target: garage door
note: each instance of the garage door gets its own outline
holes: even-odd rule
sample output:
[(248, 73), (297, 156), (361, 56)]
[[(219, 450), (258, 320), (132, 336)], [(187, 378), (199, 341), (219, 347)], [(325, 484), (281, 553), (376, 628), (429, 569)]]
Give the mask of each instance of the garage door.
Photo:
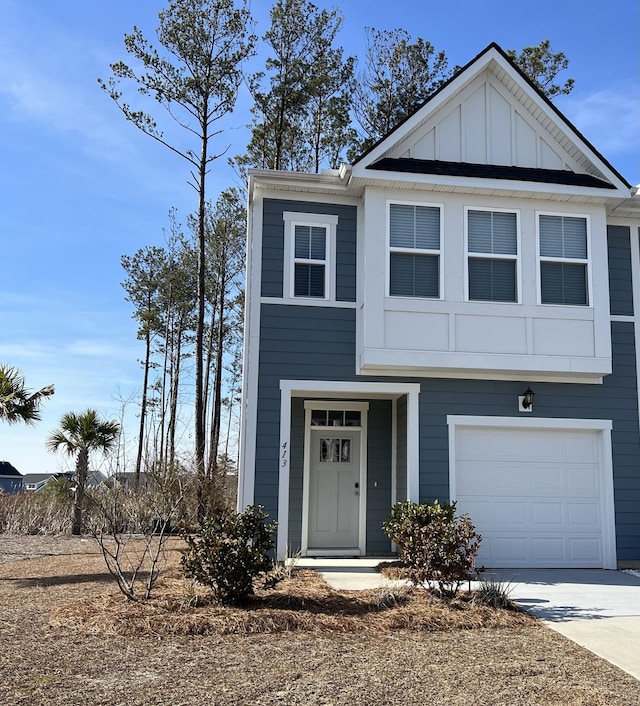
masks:
[(610, 539), (607, 497), (612, 478), (607, 479), (603, 464), (602, 433), (590, 430), (475, 427), (458, 427), (455, 436), (454, 494), (459, 512), (468, 514), (483, 538), (477, 564), (489, 567), (594, 567), (601, 568), (611, 561), (607, 551)]

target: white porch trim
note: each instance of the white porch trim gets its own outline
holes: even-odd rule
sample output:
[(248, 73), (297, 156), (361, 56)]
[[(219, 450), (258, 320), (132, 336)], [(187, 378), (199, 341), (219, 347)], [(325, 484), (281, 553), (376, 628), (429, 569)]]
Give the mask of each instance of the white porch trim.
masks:
[[(280, 559), (287, 556), (288, 540), (290, 468), (289, 461), (291, 416), (291, 398), (296, 397), (307, 397), (311, 399), (321, 399), (329, 396), (343, 400), (365, 399), (394, 399), (407, 395), (407, 487), (409, 498), (417, 501), (419, 494), (419, 404), (420, 385), (416, 383), (353, 382), (318, 380), (280, 380), (281, 394), (278, 499), (277, 555)], [(362, 512), (360, 522), (366, 522), (366, 512)], [(366, 536), (366, 525), (362, 533)]]

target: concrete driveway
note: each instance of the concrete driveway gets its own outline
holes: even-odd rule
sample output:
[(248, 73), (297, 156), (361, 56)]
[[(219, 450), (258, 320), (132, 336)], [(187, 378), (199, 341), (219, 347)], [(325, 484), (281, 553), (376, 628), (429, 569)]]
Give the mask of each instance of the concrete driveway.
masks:
[(640, 680), (640, 577), (617, 571), (593, 570), (532, 570), (511, 569), (487, 572), (492, 576), (510, 585), (510, 597), (528, 612), (540, 618), (551, 628), (617, 666)]

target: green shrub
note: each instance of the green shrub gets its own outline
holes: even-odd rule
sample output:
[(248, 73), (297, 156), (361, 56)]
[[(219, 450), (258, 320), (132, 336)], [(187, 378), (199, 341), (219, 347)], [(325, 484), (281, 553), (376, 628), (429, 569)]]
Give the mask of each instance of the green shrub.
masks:
[(253, 583), (260, 575), (264, 578), (265, 586), (272, 586), (277, 579), (268, 574), (274, 566), (271, 554), (275, 547), (273, 538), (278, 522), (264, 523), (268, 516), (263, 508), (250, 506), (242, 513), (221, 511), (203, 521), (195, 533), (184, 537), (188, 546), (182, 558), (182, 570), (185, 576), (211, 588), (217, 600), (224, 605), (236, 605), (244, 603), (254, 592)]
[(407, 501), (397, 503), (383, 524), (384, 530), (399, 549), (401, 561), (406, 564), (409, 578), (413, 583), (439, 589), (440, 595), (452, 597), (456, 595), (461, 584), (469, 578), (475, 569), (475, 559), (482, 537), (475, 532), (475, 528), (467, 516), (455, 517), (455, 503), (440, 504), (436, 499), (432, 504)]

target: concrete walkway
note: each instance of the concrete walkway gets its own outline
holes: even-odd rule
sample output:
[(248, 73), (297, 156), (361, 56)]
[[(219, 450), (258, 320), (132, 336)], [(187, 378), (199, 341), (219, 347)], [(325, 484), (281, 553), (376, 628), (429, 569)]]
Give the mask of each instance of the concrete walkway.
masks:
[[(615, 665), (640, 680), (640, 577), (617, 571), (565, 569), (559, 570), (527, 570), (513, 569), (489, 572), (485, 579), (494, 578), (507, 585), (512, 599), (525, 610), (544, 621), (549, 627)], [(384, 558), (354, 558), (344, 559), (306, 558), (298, 561), (296, 566), (317, 569), (330, 585), (339, 590), (360, 590), (393, 584), (374, 569)]]

